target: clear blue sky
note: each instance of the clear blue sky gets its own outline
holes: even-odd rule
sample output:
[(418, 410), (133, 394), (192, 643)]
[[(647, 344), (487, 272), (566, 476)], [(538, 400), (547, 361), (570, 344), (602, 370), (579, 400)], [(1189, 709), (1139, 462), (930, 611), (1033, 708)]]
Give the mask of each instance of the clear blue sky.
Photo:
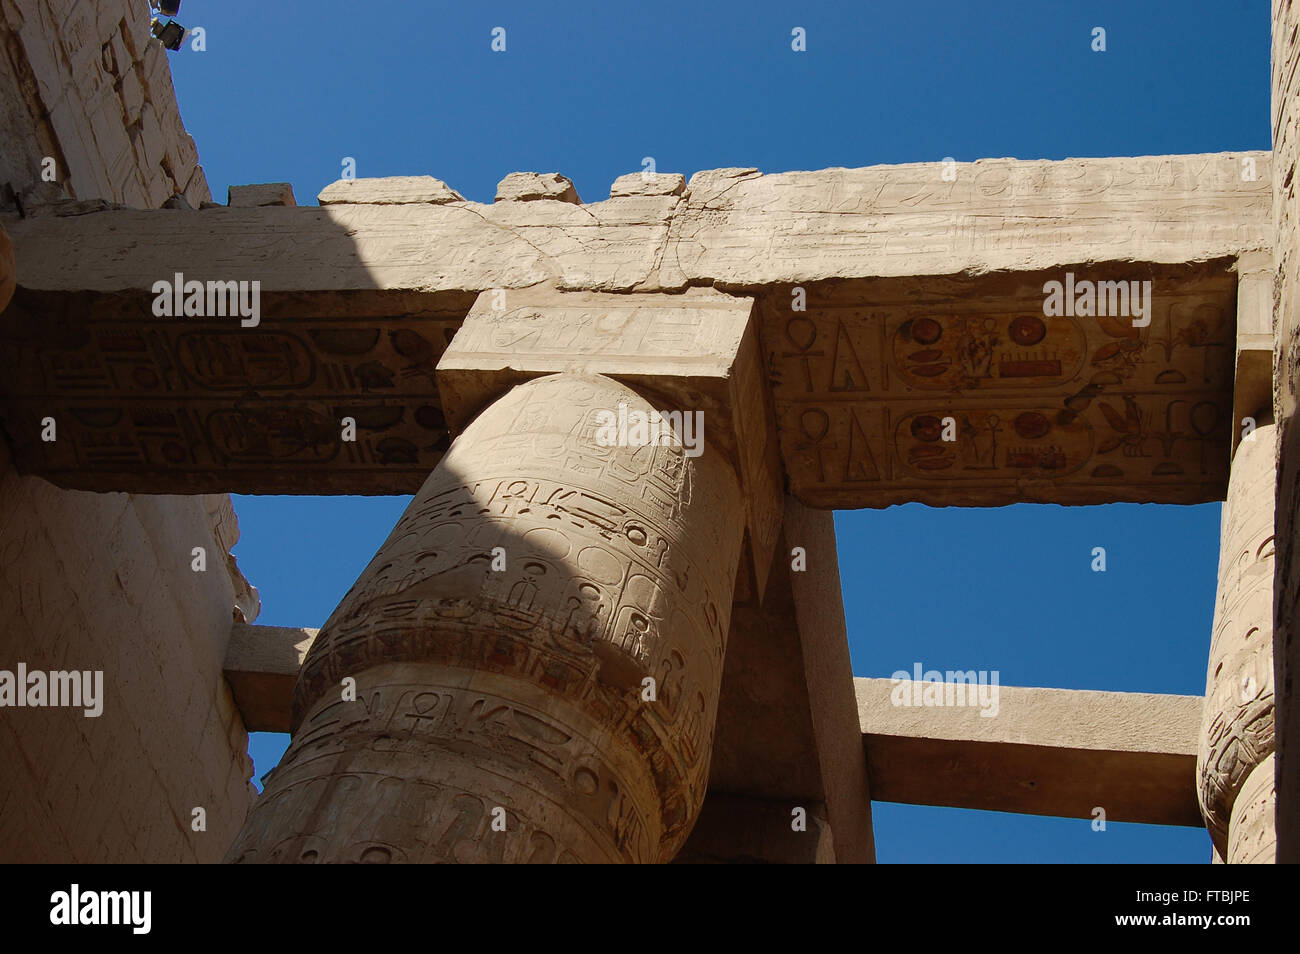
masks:
[[(496, 3), (183, 1), (180, 23), (206, 28), (207, 51), (170, 53), (182, 111), (218, 200), (230, 184), (290, 180), (302, 205), (339, 174), (343, 157), (356, 157), (358, 176), (434, 174), (471, 199), (491, 202), (497, 181), (512, 170), (557, 171), (571, 178), (585, 201), (605, 199), (611, 182), (652, 156), (662, 173), (750, 165), (765, 172), (920, 161), (1187, 153), (1269, 148), (1269, 4), (1254, 2), (928, 2)], [(1220, 507), (1146, 507), (930, 509), (918, 505), (836, 514), (854, 674), (884, 677), (919, 660), (928, 668), (997, 669), (1003, 684), (1197, 694), (1203, 691), (1213, 601)], [(387, 534), (409, 498), (239, 497), (239, 564), (263, 595), (262, 624), (320, 626)], [(1203, 830), (1114, 824), (1097, 834), (1087, 821), (873, 804), (879, 861), (1206, 862), (1211, 846)], [(279, 759), (288, 736), (256, 736), (252, 748), (259, 776)], [(1108, 549), (1106, 574), (1088, 568), (1094, 545)], [(1107, 52), (1089, 49), (1095, 25), (1107, 30)], [(791, 51), (791, 29), (806, 28), (807, 52)], [(496, 25), (507, 29), (504, 55), (489, 49)]]

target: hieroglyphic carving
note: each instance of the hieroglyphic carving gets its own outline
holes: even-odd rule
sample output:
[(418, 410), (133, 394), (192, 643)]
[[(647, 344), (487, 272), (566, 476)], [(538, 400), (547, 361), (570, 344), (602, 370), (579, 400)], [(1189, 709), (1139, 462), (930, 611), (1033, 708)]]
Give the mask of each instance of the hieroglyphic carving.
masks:
[[(433, 374), (459, 322), (459, 314), (440, 311), (393, 316), (358, 314), (344, 320), (299, 314), (292, 302), (268, 297), (259, 327), (242, 329), (237, 320), (152, 317), (147, 301), (102, 301), (92, 321), (71, 313), (52, 321), (36, 320), (43, 307), (40, 295), (21, 291), (0, 327), (0, 388), (5, 392), (4, 423), (13, 440), (17, 459), (57, 482), (138, 489), (142, 473), (166, 473), (172, 491), (239, 490), (314, 492), (394, 492), (415, 490), (450, 443)], [(40, 441), (41, 420), (49, 415), (58, 422), (58, 441)], [(356, 441), (342, 440), (342, 418), (356, 421)]]
[[(760, 298), (761, 324), (785, 462), (794, 495), (816, 507), (882, 506), (914, 500), (936, 504), (994, 505), (1023, 500), (1087, 503), (1126, 499), (1177, 502), (1217, 499), (1225, 483), (1231, 409), (1234, 279), (1217, 265), (1156, 275), (1149, 326), (1138, 328), (1130, 317), (1046, 317), (1042, 285), (1056, 273), (975, 279), (830, 282), (807, 289), (807, 311), (793, 312), (785, 289)], [(1120, 268), (1091, 277), (1116, 281), (1132, 277)], [(943, 419), (953, 419), (945, 441)]]
[(1238, 794), (1248, 777), (1274, 750), (1274, 697), (1272, 623), (1274, 564), (1274, 504), (1276, 427), (1270, 423), (1258, 429), (1237, 448), (1222, 518), (1222, 535), (1217, 594), (1197, 765), (1199, 802), (1212, 839), (1221, 853), (1226, 851), (1230, 838), (1229, 823)]
[[(240, 862), (474, 862), (655, 861), (659, 847), (650, 840), (649, 819), (658, 814), (649, 772), (614, 751), (612, 758), (598, 747), (603, 727), (559, 697), (524, 691), (512, 678), (477, 672), (469, 689), (464, 670), (435, 663), (372, 666), (359, 675), (357, 702), (343, 702), (336, 693), (324, 697), (300, 726), (293, 746), (275, 771), (257, 810), (256, 824), (246, 828), (230, 857)], [(327, 832), (314, 827), (313, 809), (328, 790), (343, 803)], [(505, 831), (492, 831), (492, 808), (503, 807)]]
[[(720, 454), (688, 458), (680, 446), (604, 447), (596, 442), (596, 411), (618, 405), (648, 409), (650, 405), (634, 391), (603, 377), (563, 374), (519, 385), (481, 414), (454, 444), (311, 646), (294, 692), (294, 741), (230, 857), (298, 861), (306, 851), (332, 859), (351, 858), (358, 851), (401, 848), (404, 860), (490, 860), (492, 850), (521, 859), (545, 839), (580, 861), (668, 860), (684, 840), (704, 798), (733, 584), (744, 521), (736, 474)], [(357, 786), (404, 785), (414, 799), (430, 799), (430, 825), (391, 844), (377, 842), (367, 822), (337, 826), (340, 842), (305, 816), (305, 799), (324, 798), (342, 815), (361, 810), (331, 796), (324, 780), (351, 774)], [(515, 821), (505, 836), (484, 834), (484, 806), (502, 806)], [(394, 767), (385, 752), (402, 748), (409, 735), (420, 754)], [(358, 703), (338, 703), (341, 679), (358, 679)], [(642, 700), (643, 678), (655, 679), (655, 702)], [(445, 823), (460, 832), (448, 842), (435, 830)], [(505, 568), (493, 568), (494, 552), (505, 555)]]

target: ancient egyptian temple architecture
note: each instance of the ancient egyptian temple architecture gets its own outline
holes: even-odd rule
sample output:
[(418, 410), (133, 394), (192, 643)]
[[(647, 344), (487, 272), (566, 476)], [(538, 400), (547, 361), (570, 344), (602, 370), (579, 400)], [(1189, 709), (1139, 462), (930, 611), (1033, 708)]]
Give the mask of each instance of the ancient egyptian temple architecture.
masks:
[[(747, 168), (623, 175), (599, 201), (583, 201), (562, 174), (511, 173), (487, 205), (430, 176), (339, 180), (304, 207), (286, 183), (231, 187), (225, 204), (213, 202), (144, 0), (0, 0), (0, 860), (274, 862), (872, 862), (872, 799), (1072, 817), (1207, 828), (1217, 862), (1300, 861), (1299, 538), (1300, 255), (1296, 171), (1300, 140), (1300, 2), (1273, 0), (1273, 152), (1036, 161), (997, 159), (770, 174)], [(937, 506), (1223, 502), (1218, 589), (1210, 642), (1204, 697), (1004, 687), (994, 719), (974, 707), (893, 705), (891, 680), (852, 677), (831, 511), (914, 502)], [(229, 553), (240, 535), (228, 494), (414, 494), (414, 500), (320, 631), (256, 625), (260, 599)], [(249, 731), (291, 732), (291, 747), (256, 795), (246, 746)]]

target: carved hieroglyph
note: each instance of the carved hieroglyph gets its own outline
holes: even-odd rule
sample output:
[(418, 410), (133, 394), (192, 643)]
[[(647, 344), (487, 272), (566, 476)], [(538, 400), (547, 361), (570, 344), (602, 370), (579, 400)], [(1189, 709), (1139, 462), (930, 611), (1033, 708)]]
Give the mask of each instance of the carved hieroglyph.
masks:
[[(23, 282), (0, 331), (0, 416), (19, 467), (68, 488), (163, 493), (225, 492), (414, 493), (442, 453), (436, 419), (459, 409), (430, 404), (425, 369), (477, 293), (549, 284), (561, 290), (644, 295), (707, 286), (736, 295), (775, 296), (777, 323), (762, 330), (779, 382), (784, 459), (795, 496), (812, 507), (881, 507), (908, 501), (986, 506), (1026, 500), (1087, 504), (1125, 500), (1183, 504), (1223, 498), (1232, 388), (1230, 259), (1271, 245), (1269, 153), (1265, 153), (1048, 161), (987, 160), (953, 165), (951, 182), (942, 162), (764, 175), (743, 168), (699, 172), (684, 190), (678, 176), (621, 177), (605, 202), (548, 201), (535, 174), (507, 178), (534, 183), (491, 204), (466, 202), (437, 180), (359, 180), (327, 188), (320, 207), (120, 211), (16, 220), (11, 224)], [(1044, 281), (1072, 270), (1086, 280), (1153, 279), (1159, 308), (1142, 333), (1063, 318), (1040, 330)], [(264, 294), (262, 324), (252, 332), (202, 318), (152, 319), (148, 290), (177, 271), (197, 280), (259, 280)], [(921, 438), (943, 409), (966, 412), (959, 462)], [(370, 411), (365, 442), (349, 448), (323, 440), (338, 407)], [(202, 342), (225, 390), (212, 389), (207, 368), (186, 366), (183, 352)], [(818, 314), (817, 287), (839, 284), (844, 293)], [(50, 413), (59, 420), (59, 441), (41, 441), (39, 421)], [(792, 285), (810, 293), (808, 313), (791, 312)]]
[[(53, 308), (43, 296), (20, 290), (0, 327), (0, 389), (16, 396), (2, 416), (18, 454), (29, 451), (42, 457), (51, 479), (75, 482), (97, 474), (98, 489), (138, 489), (127, 472), (168, 473), (174, 492), (338, 492), (343, 473), (353, 493), (410, 493), (434, 467), (449, 443), (435, 378), (436, 366), (471, 300), (468, 296), (391, 296), (363, 302), (346, 296), (318, 304), (322, 311), (310, 315), (293, 295), (262, 295), (262, 317), (257, 327), (242, 327), (239, 317), (154, 318), (149, 298), (123, 295), (101, 304), (90, 322), (75, 301)], [(42, 421), (48, 414), (58, 422), (58, 441), (41, 440)], [(355, 440), (342, 438), (346, 418), (355, 422)]]
[[(666, 861), (688, 835), (703, 799), (744, 517), (736, 474), (720, 453), (688, 458), (679, 446), (606, 447), (598, 442), (596, 411), (650, 406), (632, 390), (601, 376), (559, 374), (517, 386), (482, 413), (454, 443), (369, 565), (324, 626), (303, 665), (294, 694), (294, 740), (228, 857), (237, 861)], [(341, 681), (356, 679), (356, 701), (342, 701)]]
[(1197, 766), (1201, 809), (1216, 847), (1223, 853), (1229, 844), (1229, 823), (1234, 811), (1233, 805), (1248, 776), (1274, 751), (1274, 692), (1272, 638), (1272, 604), (1274, 569), (1274, 491), (1276, 427), (1270, 424), (1259, 428), (1240, 444), (1234, 458), (1227, 499), (1223, 507), (1218, 586)]
[(990, 506), (1022, 501), (1082, 504), (1135, 499), (1188, 503), (1220, 499), (1225, 485), (1231, 404), (1234, 277), (1218, 266), (1153, 273), (1118, 267), (1080, 269), (1079, 281), (1152, 281), (1148, 316), (1044, 316), (1044, 283), (1066, 279), (1066, 270), (989, 278), (832, 282), (806, 288), (806, 310), (795, 310), (796, 294), (789, 288), (759, 298), (762, 334), (791, 492), (810, 507), (847, 508), (919, 501), (934, 505)]

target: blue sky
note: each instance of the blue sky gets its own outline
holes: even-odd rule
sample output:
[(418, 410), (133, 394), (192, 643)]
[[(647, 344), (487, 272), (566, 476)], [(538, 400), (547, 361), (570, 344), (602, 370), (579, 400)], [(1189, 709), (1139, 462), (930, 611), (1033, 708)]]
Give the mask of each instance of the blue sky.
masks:
[[(483, 4), (394, 2), (372, 7), (333, 0), (273, 4), (184, 0), (179, 22), (206, 29), (206, 51), (170, 53), (181, 108), (218, 201), (230, 184), (289, 180), (304, 205), (354, 157), (358, 176), (432, 174), (477, 201), (491, 201), (498, 181), (511, 171), (561, 172), (587, 202), (606, 198), (611, 181), (652, 157), (661, 173), (750, 165), (765, 172), (920, 161), (1187, 153), (1269, 148), (1269, 3), (916, 1), (907, 4), (790, 2)], [(928, 668), (997, 669), (1003, 684), (1197, 694), (1203, 691), (1213, 601), (1220, 507), (1145, 506), (930, 509), (918, 505), (836, 514), (854, 674), (881, 677), (919, 661)], [(240, 566), (263, 595), (262, 624), (320, 626), (397, 520), (408, 498), (238, 497)], [(1115, 824), (1095, 833), (1088, 822), (875, 803), (873, 807), (879, 861), (1205, 862), (1211, 847), (1203, 830)], [(275, 764), (288, 737), (257, 736), (252, 747), (259, 776)], [(1100, 575), (1089, 568), (1092, 546), (1107, 547), (1108, 571)], [(491, 30), (506, 28), (506, 52), (491, 52)], [(807, 51), (791, 51), (792, 28), (806, 29)], [(1106, 29), (1106, 52), (1092, 52), (1092, 29)]]

